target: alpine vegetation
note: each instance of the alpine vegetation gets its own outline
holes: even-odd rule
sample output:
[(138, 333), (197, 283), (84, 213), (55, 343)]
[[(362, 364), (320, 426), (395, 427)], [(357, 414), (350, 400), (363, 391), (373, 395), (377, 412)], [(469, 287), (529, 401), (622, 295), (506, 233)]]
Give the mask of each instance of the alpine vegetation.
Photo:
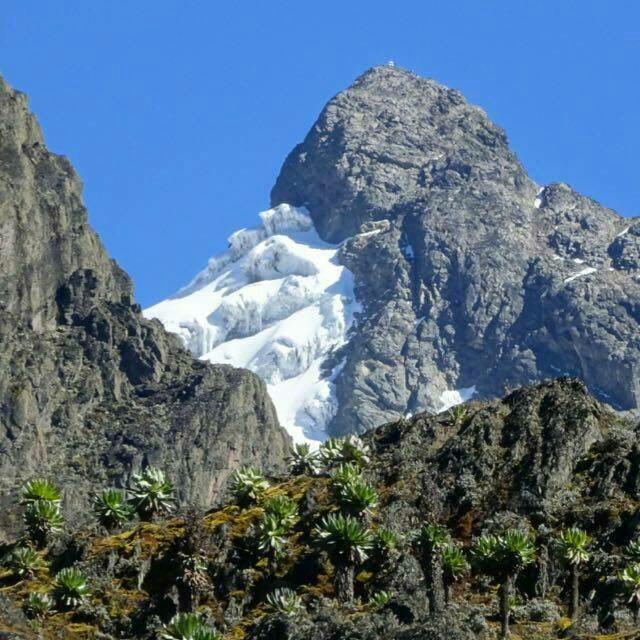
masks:
[[(155, 467), (151, 466), (134, 475), (130, 489), (131, 499), (131, 504), (140, 517), (146, 519), (171, 512), (174, 507), (174, 491), (173, 484), (166, 477), (164, 471)], [(114, 494), (109, 495), (113, 503), (118, 501)]]

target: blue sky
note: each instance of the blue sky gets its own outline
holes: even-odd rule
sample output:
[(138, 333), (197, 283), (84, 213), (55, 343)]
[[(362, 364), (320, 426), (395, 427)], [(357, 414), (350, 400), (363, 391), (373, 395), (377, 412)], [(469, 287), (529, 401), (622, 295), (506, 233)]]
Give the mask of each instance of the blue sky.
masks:
[(0, 71), (13, 86), (27, 92), (52, 150), (69, 156), (83, 179), (91, 220), (110, 252), (134, 278), (138, 300), (145, 306), (169, 294), (190, 279), (213, 254), (223, 250), (230, 232), (256, 222), (255, 213), (267, 207), (269, 192), (285, 155), (306, 134), (325, 102), (368, 67), (390, 61), (459, 89), (503, 127), (532, 177), (542, 184), (562, 180), (625, 215), (640, 215), (640, 183), (638, 172), (640, 81), (640, 3), (632, 1), (444, 1), (387, 2), (350, 0), (245, 2), (84, 0), (47, 1), (7, 0), (0, 17)]

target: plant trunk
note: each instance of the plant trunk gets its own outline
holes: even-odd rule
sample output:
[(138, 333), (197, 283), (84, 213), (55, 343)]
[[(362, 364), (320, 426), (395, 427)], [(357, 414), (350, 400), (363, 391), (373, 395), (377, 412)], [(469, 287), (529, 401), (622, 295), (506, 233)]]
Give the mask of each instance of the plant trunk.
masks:
[(354, 595), (354, 565), (350, 563), (337, 563), (335, 567), (334, 576), (334, 584), (336, 593), (336, 597), (338, 601), (345, 604), (353, 601)]
[(513, 575), (507, 575), (499, 588), (499, 605), (501, 625), (501, 638), (505, 639), (509, 637), (509, 616), (510, 614), (509, 599), (512, 589)]
[(449, 582), (445, 582), (444, 591), (444, 598), (445, 604), (449, 604), (451, 598), (452, 584)]
[(578, 615), (579, 605), (579, 570), (578, 565), (572, 564), (570, 568), (570, 578), (571, 582), (570, 589), (570, 597), (568, 614), (570, 619), (574, 619)]
[(549, 580), (549, 556), (548, 549), (546, 544), (541, 544), (538, 556), (538, 578), (536, 586), (536, 591), (540, 598), (545, 599), (547, 595)]
[(632, 603), (632, 615), (634, 623), (637, 627), (639, 619), (640, 615), (640, 602), (634, 599)]
[(443, 577), (442, 561), (440, 553), (435, 550), (427, 554), (426, 563), (426, 572), (427, 586), (430, 608), (430, 615), (437, 616), (442, 614), (445, 608), (445, 591)]

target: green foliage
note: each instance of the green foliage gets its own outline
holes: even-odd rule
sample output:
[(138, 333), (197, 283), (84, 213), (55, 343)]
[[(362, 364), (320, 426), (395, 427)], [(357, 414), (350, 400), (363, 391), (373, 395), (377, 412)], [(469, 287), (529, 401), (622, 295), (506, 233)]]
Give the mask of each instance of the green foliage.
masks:
[(59, 504), (61, 500), (61, 490), (48, 480), (41, 478), (36, 478), (26, 483), (21, 491), (20, 498), (20, 504), (27, 506), (36, 502), (43, 501)]
[(222, 640), (222, 635), (212, 628), (205, 624), (197, 614), (193, 613), (177, 613), (164, 628), (160, 636), (164, 640)]
[(619, 574), (619, 578), (622, 583), (628, 598), (628, 603), (635, 607), (640, 607), (640, 564), (634, 564), (627, 567)]
[(289, 468), (292, 475), (316, 475), (319, 471), (321, 462), (319, 454), (311, 450), (309, 444), (305, 443), (294, 444), (292, 453), (288, 460)]
[(448, 410), (447, 415), (448, 421), (451, 426), (458, 428), (463, 425), (468, 416), (468, 411), (467, 407), (463, 404), (459, 404), (452, 407)]
[(232, 474), (230, 485), (231, 490), (238, 501), (242, 504), (251, 504), (258, 501), (269, 486), (268, 482), (259, 471), (249, 465), (238, 469)]
[(287, 539), (286, 540), (287, 529), (275, 515), (271, 514), (264, 514), (258, 523), (256, 529), (256, 536), (258, 548), (260, 552), (265, 553), (273, 557), (279, 557), (282, 553), (286, 545)]
[(360, 480), (362, 476), (360, 468), (356, 465), (352, 463), (340, 463), (331, 473), (331, 479), (334, 487), (339, 488), (356, 480)]
[(589, 553), (587, 549), (591, 541), (591, 539), (585, 531), (576, 527), (572, 527), (562, 532), (557, 541), (557, 545), (561, 556), (568, 564), (575, 565), (579, 565), (589, 560)]
[(640, 537), (630, 542), (625, 549), (624, 554), (626, 558), (635, 563), (640, 562)]
[(153, 466), (149, 466), (141, 472), (133, 476), (130, 492), (132, 496), (131, 502), (134, 508), (141, 517), (147, 518), (157, 514), (165, 514), (170, 512), (174, 505), (174, 489), (172, 484), (166, 477), (163, 471)]
[(61, 606), (67, 608), (75, 608), (84, 602), (88, 594), (88, 588), (86, 579), (82, 572), (73, 567), (63, 569), (55, 576), (54, 585), (54, 595), (57, 603)]
[(297, 505), (294, 500), (287, 496), (277, 496), (265, 501), (263, 507), (266, 515), (274, 516), (284, 529), (289, 529), (294, 526), (298, 516), (298, 510)]
[(287, 616), (294, 616), (302, 611), (303, 605), (301, 598), (292, 590), (287, 588), (278, 588), (267, 596), (267, 607), (269, 612)]
[(451, 542), (444, 544), (441, 550), (442, 559), (442, 563), (445, 580), (450, 583), (457, 580), (468, 573), (469, 569), (469, 564), (463, 552), (458, 545)]
[(479, 572), (491, 576), (497, 567), (497, 557), (499, 542), (497, 537), (493, 535), (483, 535), (475, 540), (471, 549), (471, 556), (473, 564)]
[(423, 525), (417, 533), (416, 540), (419, 546), (429, 553), (435, 551), (441, 550), (449, 541), (449, 535), (446, 528), (436, 523), (428, 523)]
[(23, 606), (23, 611), (28, 618), (41, 621), (49, 614), (53, 607), (53, 600), (49, 594), (40, 592), (31, 592), (24, 601)]
[(367, 608), (374, 610), (380, 609), (386, 605), (390, 600), (391, 596), (387, 591), (381, 590), (371, 595), (367, 603)]
[(367, 515), (378, 505), (378, 496), (374, 487), (363, 478), (359, 466), (352, 462), (346, 462), (339, 465), (331, 474), (332, 482), (336, 496), (342, 508), (353, 515)]
[(318, 542), (329, 554), (333, 558), (346, 563), (359, 563), (364, 561), (368, 556), (367, 552), (373, 547), (373, 537), (370, 531), (358, 520), (348, 515), (338, 514), (330, 514), (323, 518), (314, 532)]
[(381, 528), (376, 531), (374, 535), (374, 547), (378, 553), (387, 554), (396, 549), (399, 543), (399, 538), (397, 534), (389, 529)]
[(58, 502), (53, 502), (41, 500), (28, 503), (24, 515), (24, 519), (30, 539), (40, 545), (46, 544), (51, 534), (56, 533), (60, 531), (64, 520)]
[(342, 440), (342, 451), (341, 455), (344, 462), (352, 462), (362, 466), (368, 465), (370, 461), (370, 449), (358, 436), (350, 435)]
[(342, 440), (339, 438), (329, 437), (320, 447), (318, 453), (321, 462), (327, 469), (342, 462)]
[(486, 535), (479, 538), (475, 541), (471, 551), (472, 561), (477, 570), (484, 574), (496, 577), (517, 573), (520, 569), (534, 561), (535, 557), (535, 545), (528, 534), (518, 530), (510, 530), (499, 536)]
[(368, 446), (358, 437), (354, 435), (350, 435), (344, 438), (330, 438), (322, 444), (318, 452), (320, 460), (327, 469), (341, 463), (353, 463), (359, 466), (364, 466), (368, 464), (370, 460), (370, 451)]
[(535, 546), (530, 536), (526, 533), (519, 530), (512, 529), (498, 537), (498, 541), (497, 554), (496, 558), (500, 571), (509, 574), (513, 574), (519, 571), (525, 566), (532, 563), (535, 559)]
[(30, 547), (18, 547), (13, 550), (9, 556), (7, 564), (10, 569), (15, 576), (21, 578), (32, 578), (37, 570), (40, 563), (40, 558)]
[(378, 506), (378, 495), (376, 490), (370, 483), (359, 477), (342, 484), (338, 487), (337, 496), (341, 508), (353, 515), (369, 515), (374, 508)]
[(93, 504), (94, 510), (101, 524), (108, 528), (115, 528), (123, 526), (133, 515), (133, 508), (126, 500), (124, 492), (116, 489), (107, 489), (100, 494), (94, 497)]

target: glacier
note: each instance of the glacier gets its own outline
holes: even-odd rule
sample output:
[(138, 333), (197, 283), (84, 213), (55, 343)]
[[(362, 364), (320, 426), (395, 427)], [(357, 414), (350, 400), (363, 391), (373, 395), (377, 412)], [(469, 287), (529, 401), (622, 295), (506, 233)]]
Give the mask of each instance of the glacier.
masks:
[(185, 287), (172, 297), (144, 310), (145, 317), (159, 319), (168, 330), (178, 335), (193, 355), (213, 363), (224, 363), (252, 370), (265, 380), (280, 421), (296, 442), (307, 442), (315, 446), (326, 438), (326, 428), (337, 409), (334, 382), (345, 362), (339, 362), (328, 368), (331, 357), (346, 341), (360, 307), (355, 299), (353, 274), (338, 262), (338, 246), (324, 242), (317, 234), (307, 208), (282, 204), (259, 214), (260, 222), (256, 227), (241, 229), (230, 236), (228, 250), (210, 259), (207, 266)]

